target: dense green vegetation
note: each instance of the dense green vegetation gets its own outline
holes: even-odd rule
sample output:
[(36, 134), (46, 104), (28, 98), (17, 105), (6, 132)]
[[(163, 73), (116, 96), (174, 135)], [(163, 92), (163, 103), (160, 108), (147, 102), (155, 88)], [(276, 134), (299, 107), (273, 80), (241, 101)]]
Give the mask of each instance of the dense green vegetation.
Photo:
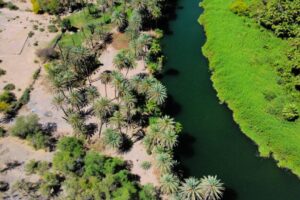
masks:
[(234, 118), (241, 128), (243, 132), (257, 143), (262, 156), (273, 156), (278, 162), (278, 166), (290, 168), (295, 174), (300, 175), (300, 154), (299, 142), (300, 136), (298, 132), (300, 125), (298, 118), (300, 105), (299, 98), (298, 77), (299, 59), (299, 1), (287, 1), (234, 0), (236, 1), (205, 0), (202, 5), (205, 11), (199, 21), (204, 25), (207, 36), (207, 42), (202, 50), (209, 59), (213, 83), (221, 101), (226, 102), (233, 111)]

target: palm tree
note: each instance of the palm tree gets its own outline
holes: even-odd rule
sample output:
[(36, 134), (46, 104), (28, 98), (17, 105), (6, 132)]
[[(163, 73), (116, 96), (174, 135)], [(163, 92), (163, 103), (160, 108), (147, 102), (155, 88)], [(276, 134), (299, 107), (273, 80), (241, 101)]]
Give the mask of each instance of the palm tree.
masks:
[(217, 176), (204, 176), (200, 181), (200, 185), (202, 189), (203, 197), (204, 200), (217, 200), (221, 199), (222, 195), (224, 190), (223, 183), (221, 183), (221, 181), (217, 179)]
[(176, 162), (174, 161), (172, 157), (169, 153), (164, 152), (162, 153), (157, 154), (155, 158), (156, 162), (156, 166), (161, 172), (162, 173), (169, 173), (174, 165), (175, 165)]
[(139, 56), (141, 56), (144, 61), (144, 58), (148, 50), (148, 48), (152, 41), (152, 37), (150, 35), (142, 33), (138, 38), (137, 41), (137, 46), (136, 44), (137, 48), (138, 52), (137, 52)]
[(173, 118), (171, 118), (168, 116), (164, 116), (162, 117), (157, 119), (156, 124), (157, 128), (158, 126), (159, 131), (164, 132), (171, 132), (175, 130), (175, 124), (176, 124)]
[(113, 61), (113, 62), (115, 66), (118, 70), (127, 69), (125, 77), (126, 77), (130, 69), (134, 69), (136, 66), (136, 62), (135, 64), (134, 58), (131, 53), (128, 49), (123, 49), (125, 50), (121, 50), (115, 57)]
[(112, 105), (111, 104), (110, 100), (106, 98), (100, 98), (95, 102), (93, 106), (93, 110), (95, 115), (99, 120), (100, 121), (99, 126), (99, 138), (100, 136), (102, 131), (102, 127), (105, 122), (107, 117), (111, 112)]
[(84, 120), (80, 114), (76, 112), (72, 112), (68, 114), (67, 120), (72, 127), (74, 131), (76, 136), (80, 136), (78, 135), (83, 134), (85, 133), (85, 127)]
[(162, 84), (158, 82), (152, 85), (152, 86), (147, 93), (147, 99), (156, 103), (159, 105), (162, 105), (165, 101), (165, 100), (167, 97), (167, 92), (165, 86), (162, 85)]
[(179, 188), (179, 193), (182, 200), (203, 200), (202, 193), (202, 189), (200, 185), (200, 181), (197, 179), (193, 177), (189, 177), (191, 178), (185, 179), (185, 181)]
[(116, 131), (112, 129), (109, 128), (105, 130), (103, 134), (104, 135), (103, 140), (104, 143), (110, 147), (114, 149), (116, 149), (120, 148), (120, 147), (122, 143), (122, 138), (121, 134)]
[(128, 24), (129, 24), (126, 30), (129, 35), (131, 39), (132, 40), (138, 37), (140, 31), (142, 27), (142, 17), (140, 13), (138, 11), (134, 10), (132, 13), (131, 18), (130, 16), (129, 20)]
[(112, 22), (117, 24), (119, 32), (122, 32), (123, 31), (125, 26), (126, 26), (127, 21), (125, 13), (124, 13), (120, 11), (117, 10), (113, 12), (112, 17)]
[(100, 95), (96, 87), (94, 86), (90, 86), (88, 87), (87, 87), (85, 92), (86, 96), (87, 99), (89, 103), (95, 102), (93, 101)]
[(105, 94), (107, 98), (107, 84), (111, 82), (112, 80), (111, 71), (107, 70), (103, 72), (102, 72), (99, 77), (101, 82), (101, 83), (105, 85)]
[(177, 192), (179, 185), (179, 181), (178, 177), (173, 174), (171, 174), (167, 173), (169, 174), (165, 174), (161, 177), (160, 181), (161, 187), (162, 192), (167, 194), (171, 194)]
[(58, 108), (60, 108), (63, 112), (66, 118), (68, 115), (64, 107), (65, 103), (66, 105), (66, 100), (65, 96), (61, 93), (57, 93), (59, 94), (55, 95), (52, 101), (52, 102), (54, 105), (55, 106)]
[(146, 8), (147, 4), (147, 0), (134, 0), (133, 3), (133, 7), (139, 11), (141, 11)]
[(117, 90), (118, 92), (120, 88), (121, 88), (124, 81), (124, 77), (123, 76), (120, 72), (114, 71), (112, 73), (112, 85), (114, 86), (115, 90), (115, 98), (119, 98), (119, 95), (117, 95)]
[(79, 113), (80, 109), (80, 108), (83, 102), (83, 98), (82, 94), (78, 91), (71, 91), (69, 95), (69, 96), (68, 100), (71, 105), (73, 108), (76, 107)]
[(116, 128), (120, 131), (121, 134), (122, 131), (122, 126), (124, 126), (126, 124), (125, 119), (125, 118), (120, 111), (115, 111), (112, 117), (111, 117), (109, 121), (112, 126)]

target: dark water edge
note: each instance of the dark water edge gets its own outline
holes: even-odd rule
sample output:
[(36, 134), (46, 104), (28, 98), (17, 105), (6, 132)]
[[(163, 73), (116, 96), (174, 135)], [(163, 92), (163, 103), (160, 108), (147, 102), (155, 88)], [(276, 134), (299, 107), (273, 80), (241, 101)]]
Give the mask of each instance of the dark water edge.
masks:
[(164, 52), (167, 58), (167, 62), (162, 80), (167, 87), (170, 95), (168, 104), (166, 108), (167, 113), (183, 124), (184, 129), (180, 139), (180, 143), (177, 153), (178, 158), (182, 164), (184, 175), (200, 177), (204, 175), (218, 175), (226, 185), (226, 190), (224, 199), (229, 200), (300, 200), (300, 182), (298, 178), (286, 170), (278, 168), (273, 159), (265, 159), (258, 156), (257, 146), (241, 132), (238, 126), (233, 120), (231, 111), (224, 105), (220, 105), (210, 79), (210, 73), (208, 69), (208, 62), (201, 52), (201, 48), (204, 44), (206, 39), (204, 31), (197, 21), (203, 10), (198, 7), (200, 0), (178, 0), (178, 6), (176, 15), (169, 25), (169, 30), (163, 41)]

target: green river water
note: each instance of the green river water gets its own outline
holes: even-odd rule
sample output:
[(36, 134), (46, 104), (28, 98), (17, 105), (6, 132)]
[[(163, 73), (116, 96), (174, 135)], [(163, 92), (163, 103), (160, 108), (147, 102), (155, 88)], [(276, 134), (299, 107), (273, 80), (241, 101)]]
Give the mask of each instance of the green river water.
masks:
[(167, 87), (170, 98), (167, 108), (167, 113), (176, 118), (176, 120), (182, 123), (184, 128), (177, 155), (183, 166), (184, 171), (187, 175), (199, 177), (206, 175), (217, 175), (226, 185), (226, 190), (224, 199), (231, 200), (300, 200), (300, 182), (298, 178), (286, 170), (279, 169), (276, 164), (272, 159), (266, 159), (258, 157), (257, 146), (241, 132), (238, 126), (233, 120), (231, 111), (224, 105), (219, 104), (215, 91), (210, 80), (210, 75), (207, 59), (202, 55), (201, 48), (205, 42), (205, 34), (202, 27), (198, 24), (197, 20), (202, 11), (198, 6), (199, 0), (178, 0), (177, 17), (170, 22), (170, 29), (171, 33), (166, 35), (163, 41), (164, 52), (168, 60), (162, 80)]

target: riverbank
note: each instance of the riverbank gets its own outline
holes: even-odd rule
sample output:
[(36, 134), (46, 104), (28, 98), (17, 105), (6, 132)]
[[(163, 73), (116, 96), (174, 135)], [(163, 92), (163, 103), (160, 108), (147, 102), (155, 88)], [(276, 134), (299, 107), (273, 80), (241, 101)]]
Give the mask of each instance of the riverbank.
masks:
[[(212, 73), (211, 79), (221, 102), (225, 102), (233, 112), (234, 119), (239, 125), (242, 131), (258, 145), (261, 156), (266, 157), (272, 156), (276, 160), (279, 167), (288, 168), (299, 177), (300, 173), (300, 157), (299, 159), (300, 148), (299, 144), (300, 138), (298, 131), (300, 127), (299, 121), (293, 122), (289, 122), (277, 116), (284, 104), (290, 101), (292, 97), (287, 94), (284, 87), (278, 84), (279, 77), (274, 66), (279, 65), (284, 65), (287, 59), (283, 56), (288, 46), (287, 42), (276, 37), (271, 33), (258, 26), (256, 22), (246, 17), (241, 17), (232, 13), (229, 9), (231, 1), (212, 0), (208, 1), (205, 0), (202, 5), (205, 11), (199, 20), (205, 29), (207, 37), (207, 41), (203, 49), (204, 54), (209, 60)], [(271, 93), (274, 98), (269, 98)]]

